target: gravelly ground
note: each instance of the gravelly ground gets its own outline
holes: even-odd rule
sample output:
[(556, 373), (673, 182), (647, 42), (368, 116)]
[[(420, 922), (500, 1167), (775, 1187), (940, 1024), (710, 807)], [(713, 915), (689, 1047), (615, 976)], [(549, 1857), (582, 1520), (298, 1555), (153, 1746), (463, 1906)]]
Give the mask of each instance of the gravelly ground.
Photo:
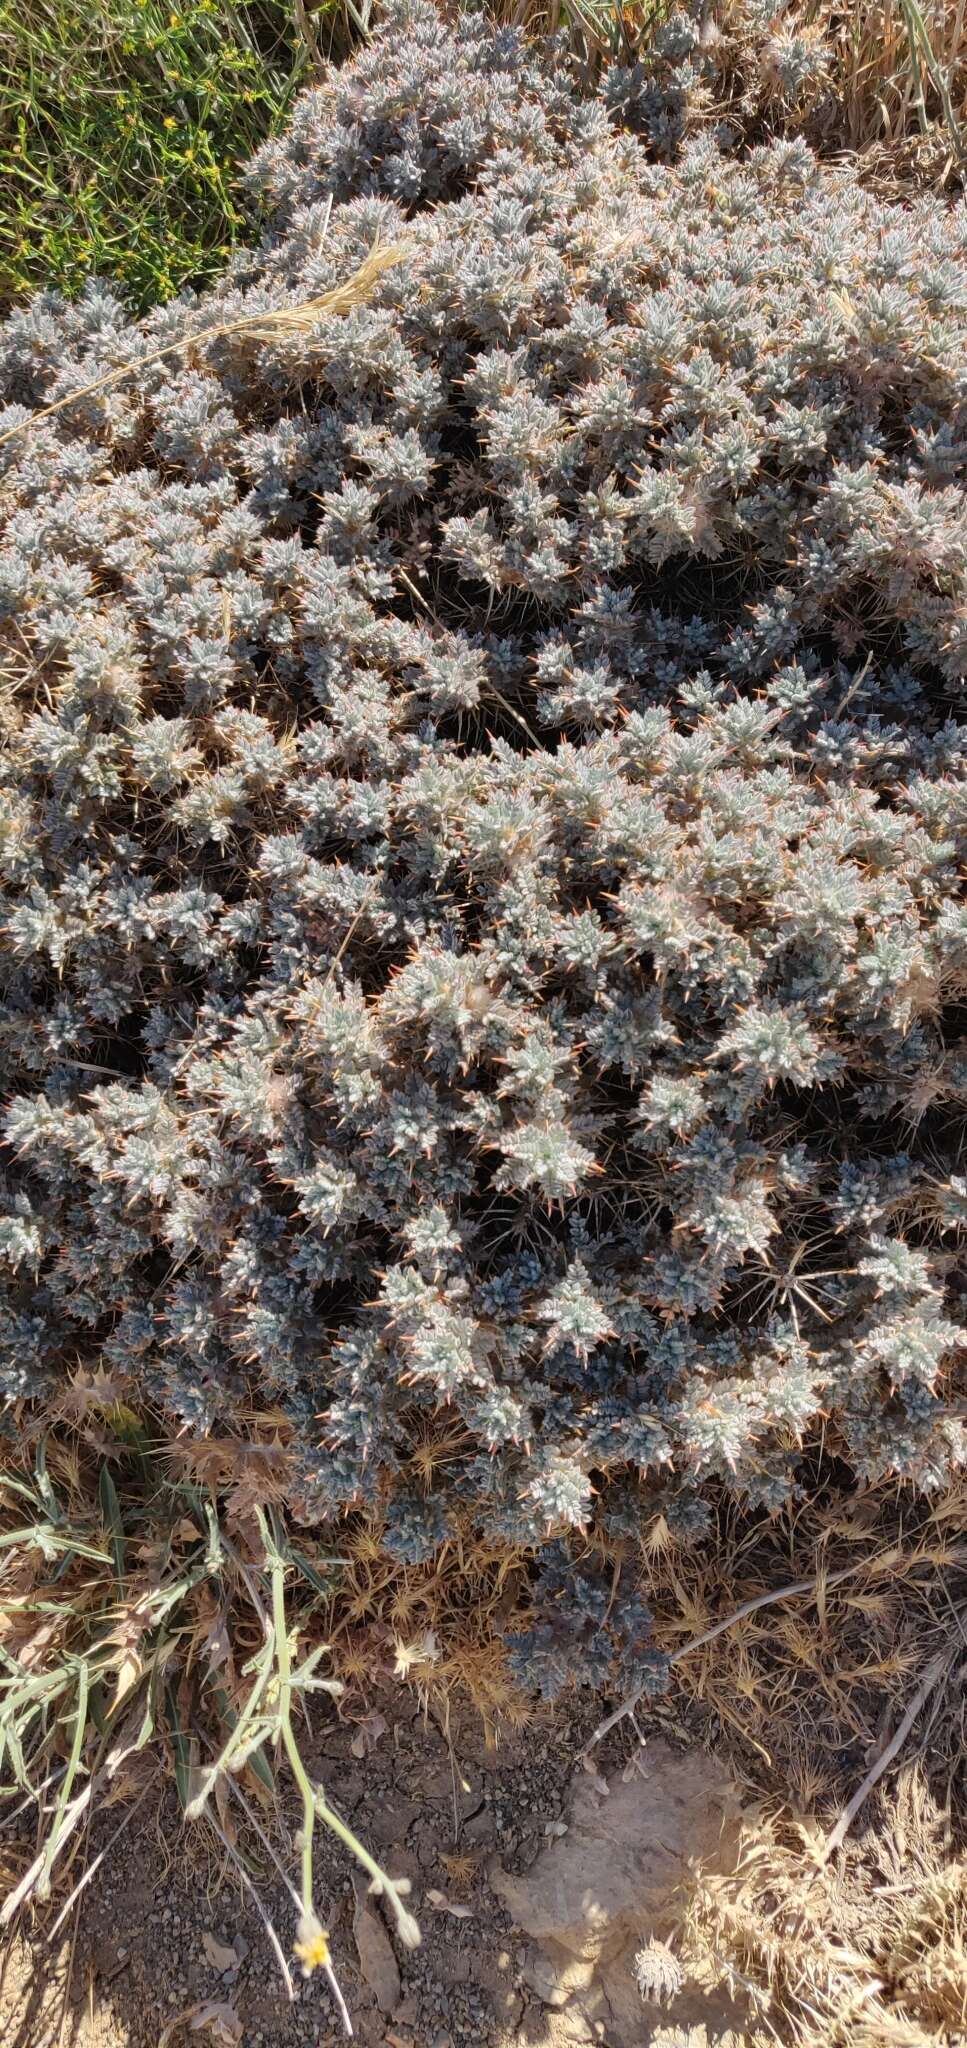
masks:
[[(401, 1981), (391, 2011), (381, 2011), (395, 1988), (380, 1977), (386, 1949), (368, 1942), (358, 1915), (373, 1915), (341, 1847), (321, 1837), (316, 1901), (331, 1934), (334, 1960), (361, 2048), (505, 2048), (511, 2041), (550, 2044), (562, 2039), (560, 2020), (530, 1994), (523, 1979), (525, 1948), (487, 1882), (487, 1866), (495, 1854), (506, 1868), (526, 1868), (559, 1825), (575, 1755), (595, 1715), (543, 1716), (489, 1750), (475, 1716), (457, 1716), (447, 1734), (415, 1706), (392, 1719), (362, 1758), (351, 1753), (362, 1732), (333, 1720), (320, 1733), (307, 1758), (346, 1820), (392, 1873), (410, 1877), (424, 1937), (419, 1951), (395, 1954)], [(39, 1915), (9, 1946), (0, 2001), (5, 2048), (176, 2048), (191, 2040), (227, 2048), (332, 2048), (344, 2038), (322, 1977), (294, 1978), (295, 2000), (291, 2004), (260, 1920), (213, 1832), (197, 1823), (186, 1836), (174, 1795), (149, 1797), (86, 1891), (75, 1921), (51, 1944)], [(297, 1918), (284, 1888), (244, 1824), (238, 1840), (287, 1954)], [(96, 1818), (83, 1854), (96, 1857), (119, 1824), (117, 1807)], [(469, 1912), (459, 1917), (427, 1901), (432, 1890)], [(202, 2025), (197, 2008), (224, 2007)], [(294, 1871), (298, 1856), (290, 1834), (289, 1859)], [(222, 1808), (229, 1829), (237, 1808)]]

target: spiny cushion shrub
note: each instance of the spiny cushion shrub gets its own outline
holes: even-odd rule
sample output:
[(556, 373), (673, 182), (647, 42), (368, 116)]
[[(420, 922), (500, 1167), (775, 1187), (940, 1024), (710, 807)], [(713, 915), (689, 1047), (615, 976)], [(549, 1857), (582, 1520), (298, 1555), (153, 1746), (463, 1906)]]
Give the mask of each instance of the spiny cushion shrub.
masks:
[[(640, 1663), (641, 1616), (614, 1612), (592, 1573), (569, 1578), (567, 1543), (632, 1537), (659, 1511), (677, 1532), (700, 1528), (714, 1491), (770, 1510), (795, 1497), (818, 1439), (857, 1475), (941, 1487), (965, 1454), (955, 1381), (967, 1185), (957, 1165), (967, 1091), (967, 913), (957, 894), (967, 803), (964, 731), (954, 714), (967, 654), (967, 218), (927, 202), (894, 212), (792, 143), (729, 158), (707, 137), (660, 164), (623, 120), (614, 81), (589, 101), (511, 36), (416, 9), (308, 96), (252, 174), (271, 211), (264, 241), (214, 291), (129, 326), (115, 297), (93, 286), (76, 307), (43, 296), (3, 329), (4, 938), (3, 1384), (14, 1414), (83, 1367), (155, 1404), (185, 1436), (244, 1434), (253, 1407), (285, 1415), (293, 1513), (315, 1523), (356, 1507), (377, 1520), (389, 1556), (428, 1559), (458, 1526), (546, 1553), (547, 1601), (574, 1599), (578, 1648)], [(342, 315), (311, 304), (352, 277), (376, 241), (400, 258)]]

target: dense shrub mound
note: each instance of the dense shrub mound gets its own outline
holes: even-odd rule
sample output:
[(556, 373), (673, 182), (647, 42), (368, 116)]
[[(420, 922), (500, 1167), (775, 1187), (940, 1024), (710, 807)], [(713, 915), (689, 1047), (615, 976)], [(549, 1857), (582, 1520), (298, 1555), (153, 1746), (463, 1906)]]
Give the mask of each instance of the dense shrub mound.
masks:
[[(956, 1170), (967, 1092), (967, 914), (956, 893), (967, 806), (964, 732), (953, 715), (967, 656), (967, 218), (929, 203), (892, 211), (794, 143), (731, 158), (701, 139), (671, 165), (650, 161), (614, 75), (589, 103), (511, 37), (415, 11), (298, 105), (288, 139), (267, 148), (253, 173), (272, 210), (264, 243), (205, 301), (182, 301), (137, 327), (97, 288), (73, 309), (43, 297), (0, 333), (5, 739), (2, 800), (4, 1120), (2, 1374), (8, 1396), (42, 1397), (80, 1368), (159, 1406), (188, 1436), (244, 1434), (254, 1411), (284, 1411), (295, 1512), (316, 1521), (354, 1504), (379, 1518), (389, 1554), (427, 1558), (459, 1522), (516, 1545), (597, 1526), (610, 1539), (658, 1511), (679, 1531), (701, 1526), (710, 1482), (769, 1509), (792, 1496), (817, 1436), (856, 1473), (940, 1485), (966, 1449), (953, 1391), (967, 1186)], [(372, 265), (341, 312), (308, 304), (353, 276), (374, 244), (399, 245), (393, 267)], [(567, 1591), (566, 1554), (553, 1548), (548, 1579)]]

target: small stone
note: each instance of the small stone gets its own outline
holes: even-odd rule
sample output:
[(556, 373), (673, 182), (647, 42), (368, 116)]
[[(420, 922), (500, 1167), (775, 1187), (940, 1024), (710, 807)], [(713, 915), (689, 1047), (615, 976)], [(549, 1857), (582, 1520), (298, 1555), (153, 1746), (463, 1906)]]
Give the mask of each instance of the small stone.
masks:
[(401, 1846), (408, 1831), (421, 1809), (416, 1802), (405, 1801), (378, 1808), (366, 1823), (366, 1837), (384, 1848), (397, 1848)]
[(462, 1839), (475, 1844), (485, 1844), (493, 1841), (495, 1833), (495, 1822), (493, 1810), (485, 1805), (478, 1814), (473, 1815), (462, 1824)]
[(356, 1892), (356, 1906), (353, 1921), (353, 1932), (362, 1975), (375, 1997), (381, 2012), (388, 2016), (393, 2013), (400, 2000), (401, 1986), (399, 1971), (393, 1949), (385, 1929), (369, 1901), (364, 1887), (361, 1883)]
[(569, 1996), (569, 1991), (560, 1981), (556, 1970), (547, 1957), (538, 1951), (525, 1964), (522, 1976), (524, 1984), (538, 1996), (542, 2003), (554, 2009), (564, 2008)]

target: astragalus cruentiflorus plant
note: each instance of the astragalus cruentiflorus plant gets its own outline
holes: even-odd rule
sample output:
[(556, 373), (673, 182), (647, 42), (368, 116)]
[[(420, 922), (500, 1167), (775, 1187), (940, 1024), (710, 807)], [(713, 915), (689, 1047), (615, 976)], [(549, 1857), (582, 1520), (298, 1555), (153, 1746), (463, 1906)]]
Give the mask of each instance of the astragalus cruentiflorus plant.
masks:
[[(796, 142), (731, 157), (709, 134), (660, 163), (616, 89), (589, 101), (514, 35), (400, 11), (356, 62), (305, 96), (252, 172), (270, 224), (217, 290), (131, 325), (108, 291), (16, 312), (0, 335), (5, 735), (3, 776), (4, 1384), (11, 1403), (46, 1401), (78, 1358), (124, 1374), (189, 1442), (218, 1429), (243, 1435), (253, 1391), (285, 1416), (289, 1512), (308, 1526), (362, 1511), (388, 1557), (410, 1564), (467, 1535), (516, 1547), (621, 1545), (657, 1510), (679, 1534), (702, 1528), (711, 1487), (767, 1512), (797, 1498), (804, 1446), (819, 1438), (858, 1476), (938, 1488), (965, 1457), (955, 1385), (967, 1087), (964, 732), (957, 710), (967, 651), (967, 517), (964, 510), (965, 214), (924, 203), (892, 210)], [(547, 1675), (648, 1671), (647, 1617), (617, 1613), (590, 1567), (542, 1635)], [(336, 306), (327, 298), (387, 246), (402, 257)], [(428, 1479), (422, 1449), (436, 1428), (451, 1445)]]

